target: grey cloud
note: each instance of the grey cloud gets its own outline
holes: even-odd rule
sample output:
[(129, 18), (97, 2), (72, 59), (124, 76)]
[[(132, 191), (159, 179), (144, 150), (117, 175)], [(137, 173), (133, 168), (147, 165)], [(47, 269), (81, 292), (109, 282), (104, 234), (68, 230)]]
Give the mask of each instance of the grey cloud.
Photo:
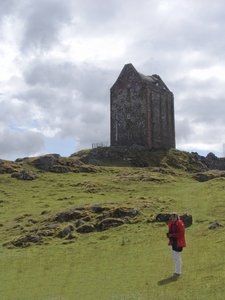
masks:
[(0, 124), (14, 124), (14, 125), (23, 123), (26, 119), (30, 118), (30, 110), (32, 110), (32, 107), (28, 107), (27, 103), (23, 103), (22, 101), (18, 101), (14, 102), (13, 99), (6, 98), (5, 100), (1, 102), (0, 119)]
[(188, 139), (191, 135), (192, 134), (194, 129), (192, 128), (189, 120), (188, 119), (185, 119), (181, 120), (176, 120), (175, 129), (176, 127), (176, 133), (175, 131), (177, 141), (183, 141), (188, 140)]
[(191, 99), (186, 99), (189, 104), (187, 103), (180, 111), (181, 114), (186, 116), (187, 118), (188, 114), (191, 121), (192, 119), (192, 122), (199, 123), (203, 123), (209, 124), (213, 127), (213, 124), (219, 123), (224, 126), (225, 126), (224, 113), (225, 108), (225, 104), (221, 104), (221, 99), (204, 97), (195, 100), (193, 96)]
[(25, 105), (28, 111), (33, 109), (32, 104), (36, 106), (37, 108), (50, 110), (54, 108), (57, 104), (57, 99), (56, 94), (52, 90), (48, 88), (44, 88), (40, 86), (35, 86), (21, 93), (15, 94), (14, 97), (18, 98)]
[(70, 8), (70, 1), (63, 2), (59, 0), (35, 0), (30, 3), (23, 14), (25, 18), (24, 23), (25, 21), (25, 29), (21, 46), (21, 51), (26, 53), (31, 50), (36, 51), (44, 51), (52, 48), (59, 40), (59, 33), (62, 28), (63, 24), (68, 24), (71, 20), (72, 16)]
[[(95, 2), (91, 0), (82, 1), (84, 0), (78, 0), (75, 6), (75, 11), (78, 11), (81, 16), (85, 19), (89, 19), (91, 23), (94, 21), (97, 23), (99, 22), (102, 24), (103, 21), (107, 21), (115, 18), (115, 14), (116, 15), (118, 11), (118, 7), (120, 6), (120, 10), (123, 4), (118, 0), (110, 1), (106, 2), (105, 0), (98, 0), (98, 3)], [(130, 3), (132, 2), (131, 0)]]
[(81, 94), (84, 100), (91, 103), (98, 102), (104, 102), (109, 100), (105, 98), (112, 84), (113, 76), (113, 72), (96, 67), (90, 64), (85, 64), (77, 65), (70, 62), (57, 63), (55, 62), (47, 61), (43, 62), (38, 60), (29, 66), (29, 68), (25, 71), (24, 75), (26, 82), (31, 86), (38, 86), (50, 88), (59, 89), (62, 91), (77, 91), (77, 93)]
[(15, 0), (1, 0), (0, 5), (1, 3), (0, 16), (3, 17), (9, 15), (14, 12), (15, 12), (15, 6), (17, 1)]
[[(85, 37), (98, 37), (100, 34), (104, 36), (109, 36), (109, 32), (111, 34), (116, 31), (119, 25), (117, 21), (120, 16), (124, 10), (124, 6), (126, 6), (126, 1), (113, 0), (113, 1), (98, 0), (98, 3), (94, 1), (90, 0), (82, 1), (84, 0), (77, 0), (76, 3), (73, 3), (74, 7), (74, 14), (72, 31), (75, 35), (74, 38), (79, 38), (80, 36)], [(132, 1), (128, 4), (131, 5)]]
[(109, 97), (110, 99), (109, 89), (116, 79), (116, 75), (112, 72), (106, 71), (88, 64), (78, 66), (68, 62), (58, 64), (56, 63), (35, 61), (24, 74), (25, 80), (29, 84), (27, 90), (14, 96), (27, 105), (29, 110), (29, 104), (35, 105), (35, 109), (40, 111), (42, 118), (38, 121), (43, 124), (43, 122), (51, 128), (57, 128), (60, 130), (59, 134), (61, 137), (70, 138), (81, 137), (85, 131), (85, 139), (92, 139), (94, 131), (100, 136), (108, 135), (109, 127)]
[[(225, 45), (222, 28), (224, 28), (225, 18), (213, 18), (213, 23), (205, 20), (201, 20), (202, 16), (207, 16), (208, 11), (212, 5), (208, 1), (208, 8), (206, 9), (207, 5), (190, 5), (180, 1), (175, 6), (171, 5), (173, 8), (166, 17), (159, 14), (154, 14), (154, 18), (145, 23), (145, 31), (137, 30), (137, 34), (142, 34), (138, 36), (135, 34), (128, 50), (128, 57), (135, 57), (136, 52), (138, 57), (142, 52), (142, 57), (146, 57), (146, 63), (154, 61), (154, 65), (159, 73), (170, 72), (170, 77), (172, 72), (179, 73), (185, 72), (192, 67), (197, 68), (202, 66), (206, 67), (212, 65), (216, 62), (220, 63), (224, 57), (223, 50)], [(136, 23), (136, 26), (142, 28), (142, 25)], [(192, 57), (194, 51), (198, 56)], [(224, 15), (225, 11), (223, 10), (222, 14)], [(179, 9), (179, 13), (175, 10)]]
[(177, 114), (182, 115), (187, 118), (189, 115), (189, 119), (197, 123), (223, 123), (223, 127), (225, 125), (225, 121), (223, 117), (224, 112), (225, 108), (224, 93), (224, 83), (217, 78), (213, 77), (203, 80), (186, 76), (179, 80), (179, 82), (173, 82), (172, 86), (172, 90), (175, 94), (175, 105)]
[(1, 158), (10, 159), (14, 160), (18, 154), (18, 156), (31, 156), (39, 152), (43, 151), (43, 150), (45, 146), (45, 139), (43, 134), (35, 132), (25, 132), (13, 131), (7, 128), (5, 128), (5, 129), (1, 131), (0, 148), (0, 156)]
[(40, 60), (35, 60), (24, 73), (25, 81), (31, 86), (38, 85), (45, 86), (49, 86), (60, 89), (63, 88), (74, 88), (79, 78), (79, 71), (76, 65), (69, 62), (58, 63), (53, 61), (49, 61), (43, 62)]

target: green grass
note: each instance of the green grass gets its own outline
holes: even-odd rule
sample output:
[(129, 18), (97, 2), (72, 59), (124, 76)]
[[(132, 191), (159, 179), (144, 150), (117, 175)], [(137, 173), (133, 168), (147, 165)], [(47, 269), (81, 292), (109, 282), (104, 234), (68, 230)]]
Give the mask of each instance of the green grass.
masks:
[[(0, 240), (1, 244), (21, 235), (20, 228), (13, 228), (19, 224), (26, 230), (34, 229), (45, 218), (71, 207), (99, 203), (106, 204), (113, 203), (118, 206), (128, 203), (143, 207), (143, 202), (147, 206), (141, 210), (136, 222), (101, 232), (95, 232), (87, 234), (76, 234), (77, 238), (70, 241), (53, 237), (49, 237), (44, 244), (39, 245), (33, 244), (25, 248), (15, 248), (0, 247), (0, 299), (9, 300), (91, 300), (99, 299), (104, 300), (199, 299), (224, 299), (225, 287), (224, 237), (225, 231), (224, 227), (214, 230), (207, 229), (210, 223), (216, 220), (225, 225), (225, 216), (224, 197), (225, 179), (221, 178), (202, 183), (193, 180), (190, 174), (184, 171), (174, 169), (172, 173), (162, 174), (146, 168), (118, 167), (108, 167), (99, 167), (97, 173), (68, 173), (64, 174), (44, 173), (38, 173), (38, 179), (31, 181), (21, 181), (12, 178), (8, 175), (0, 175)], [(170, 252), (165, 235), (167, 228), (166, 224), (153, 222), (147, 223), (148, 218), (162, 211), (168, 212), (173, 211), (180, 213), (186, 212), (193, 215), (193, 225), (186, 229), (187, 248), (182, 252), (183, 266), (183, 275), (176, 281), (171, 281), (170, 276), (173, 272), (174, 267)], [(26, 215), (31, 215), (18, 221), (14, 219)], [(35, 220), (37, 224), (29, 223), (29, 219)]]

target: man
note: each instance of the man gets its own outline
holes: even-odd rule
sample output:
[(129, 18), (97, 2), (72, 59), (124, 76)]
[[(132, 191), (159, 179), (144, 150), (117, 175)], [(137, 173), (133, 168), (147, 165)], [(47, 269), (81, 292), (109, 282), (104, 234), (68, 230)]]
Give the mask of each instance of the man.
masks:
[(181, 220), (180, 219), (177, 213), (172, 213), (168, 225), (169, 233), (168, 231), (167, 236), (169, 239), (168, 245), (171, 247), (171, 251), (172, 255), (175, 265), (175, 271), (173, 275), (173, 277), (177, 277), (181, 275), (182, 262), (180, 253), (183, 249), (183, 247), (186, 247), (185, 234), (185, 229), (183, 221)]

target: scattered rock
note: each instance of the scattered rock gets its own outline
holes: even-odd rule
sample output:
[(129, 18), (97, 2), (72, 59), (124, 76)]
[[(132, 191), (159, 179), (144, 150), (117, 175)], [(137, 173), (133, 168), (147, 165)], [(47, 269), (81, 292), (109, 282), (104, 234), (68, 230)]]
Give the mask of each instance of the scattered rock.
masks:
[(63, 229), (63, 230), (59, 232), (58, 236), (61, 238), (63, 238), (67, 236), (67, 235), (71, 233), (71, 231), (75, 230), (74, 229), (74, 226), (72, 225), (68, 225), (68, 226)]
[(169, 222), (170, 216), (172, 214), (168, 213), (160, 213), (156, 216), (155, 221), (160, 222)]
[(123, 223), (130, 224), (131, 222), (130, 217), (126, 216), (121, 219), (125, 222)]
[(120, 219), (111, 218), (107, 218), (103, 220), (96, 225), (96, 228), (99, 230), (106, 230), (110, 228), (120, 226), (124, 224), (125, 223), (124, 220)]
[(136, 216), (139, 212), (139, 208), (130, 209), (126, 210), (123, 208), (116, 208), (111, 215), (111, 217), (115, 218), (119, 218), (127, 216), (132, 217), (132, 218)]
[(47, 230), (45, 231), (37, 231), (36, 234), (42, 237), (47, 237), (56, 235), (54, 234), (56, 233), (52, 230)]
[(19, 173), (14, 173), (10, 176), (13, 178), (16, 178), (20, 180), (33, 180), (37, 178), (37, 176), (33, 174), (30, 174), (28, 171), (24, 170)]
[(91, 207), (95, 214), (96, 213), (102, 213), (103, 212), (105, 208), (103, 208), (99, 205), (97, 204), (92, 205)]
[(24, 236), (21, 236), (11, 241), (10, 244), (11, 244), (16, 247), (22, 247), (26, 246), (30, 243), (39, 243), (41, 241), (41, 237), (39, 235), (35, 234), (28, 234)]
[[(17, 222), (23, 221), (26, 217), (27, 227), (31, 227), (29, 231), (24, 229), (20, 224), (17, 224), (12, 228), (21, 230), (21, 233), (26, 234), (15, 239), (8, 243), (17, 247), (22, 247), (26, 246), (30, 243), (44, 243), (47, 237), (57, 237), (68, 240), (76, 238), (78, 237), (71, 232), (75, 231), (78, 233), (88, 233), (96, 231), (104, 231), (125, 224), (131, 224), (141, 221), (136, 218), (140, 211), (139, 207), (130, 207), (131, 203), (129, 202), (125, 206), (115, 207), (115, 203), (100, 205), (96, 204), (92, 205), (86, 205), (68, 209), (40, 222), (35, 219), (31, 218), (32, 214), (25, 214), (14, 219)], [(171, 214), (162, 212), (155, 216), (153, 214), (150, 222), (168, 222)], [(179, 216), (183, 221), (186, 228), (192, 224), (192, 216), (186, 213)], [(138, 202), (141, 208), (150, 208), (144, 203)], [(67, 223), (63, 228), (61, 223)], [(36, 224), (34, 228), (32, 228), (32, 224)], [(41, 213), (41, 215), (45, 215), (45, 213)]]
[(85, 224), (81, 225), (80, 227), (78, 227), (76, 231), (80, 233), (89, 233), (94, 231), (95, 229), (95, 227), (91, 224)]
[(63, 222), (67, 222), (71, 220), (75, 220), (83, 218), (87, 216), (87, 212), (80, 211), (76, 209), (72, 209), (65, 211), (58, 214), (51, 220), (62, 223)]
[(70, 233), (66, 239), (69, 240), (76, 239), (79, 238), (75, 235), (71, 233)]
[(217, 222), (213, 222), (212, 224), (209, 224), (211, 225), (207, 228), (211, 229), (215, 229), (219, 227), (225, 227), (223, 225), (216, 221)]
[(78, 220), (76, 224), (76, 226), (77, 228), (83, 225), (84, 225), (84, 221), (82, 220)]
[(57, 230), (59, 226), (58, 224), (50, 224), (45, 226), (42, 228), (45, 230)]

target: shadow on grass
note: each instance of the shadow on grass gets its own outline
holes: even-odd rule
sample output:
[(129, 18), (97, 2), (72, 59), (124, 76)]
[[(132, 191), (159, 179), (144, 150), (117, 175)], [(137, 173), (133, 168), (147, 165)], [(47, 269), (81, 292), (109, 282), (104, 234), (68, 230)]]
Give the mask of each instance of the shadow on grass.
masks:
[(157, 284), (160, 286), (164, 285), (177, 281), (179, 277), (173, 277), (171, 276), (167, 278), (159, 281), (158, 282)]

